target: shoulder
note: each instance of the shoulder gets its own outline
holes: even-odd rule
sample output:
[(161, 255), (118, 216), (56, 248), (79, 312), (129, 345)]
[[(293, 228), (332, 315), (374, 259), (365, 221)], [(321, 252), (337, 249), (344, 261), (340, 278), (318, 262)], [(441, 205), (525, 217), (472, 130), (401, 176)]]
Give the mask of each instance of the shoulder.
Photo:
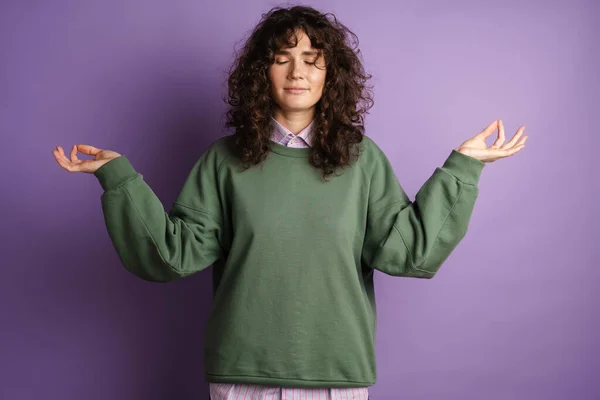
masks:
[(388, 165), (389, 161), (387, 157), (381, 148), (377, 144), (373, 139), (365, 135), (362, 141), (359, 145), (360, 145), (360, 155), (358, 159), (358, 162), (363, 169), (367, 175), (371, 175), (375, 169), (379, 166)]
[(205, 151), (202, 156), (221, 157), (227, 157), (231, 155), (233, 151), (234, 147), (234, 135), (232, 134), (215, 139), (208, 147)]
[(201, 155), (197, 162), (197, 165), (209, 166), (218, 171), (224, 163), (234, 155), (234, 135), (228, 135), (216, 139), (211, 143)]
[(386, 157), (383, 151), (380, 147), (375, 141), (375, 140), (368, 136), (364, 135), (361, 144), (360, 142), (361, 150), (361, 156), (364, 155), (365, 159), (369, 159), (371, 160), (379, 158), (386, 158)]

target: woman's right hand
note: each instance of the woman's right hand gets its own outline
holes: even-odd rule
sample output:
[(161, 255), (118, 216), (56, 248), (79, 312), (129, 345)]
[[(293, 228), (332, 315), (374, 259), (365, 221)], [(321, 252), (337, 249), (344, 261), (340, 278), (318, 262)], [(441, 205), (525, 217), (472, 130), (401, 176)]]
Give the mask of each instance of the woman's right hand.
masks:
[[(103, 165), (111, 160), (121, 156), (121, 154), (108, 150), (101, 150), (90, 145), (78, 144), (73, 146), (70, 154), (71, 160), (66, 157), (61, 146), (57, 146), (52, 152), (58, 164), (63, 168), (69, 172), (80, 172), (93, 173)], [(84, 154), (96, 156), (93, 160), (79, 160), (77, 156), (78, 151)]]

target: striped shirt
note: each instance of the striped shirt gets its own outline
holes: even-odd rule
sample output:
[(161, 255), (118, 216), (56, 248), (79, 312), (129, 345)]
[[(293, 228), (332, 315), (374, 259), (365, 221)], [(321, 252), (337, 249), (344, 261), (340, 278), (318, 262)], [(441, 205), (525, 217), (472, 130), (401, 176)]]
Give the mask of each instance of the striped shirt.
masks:
[[(368, 387), (360, 388), (298, 388), (263, 386), (262, 385), (209, 383), (210, 395), (210, 400), (368, 400)], [(271, 116), (273, 129), (271, 140), (288, 147), (301, 148), (306, 148), (311, 146), (313, 137), (313, 132), (314, 120), (296, 136), (272, 117)]]

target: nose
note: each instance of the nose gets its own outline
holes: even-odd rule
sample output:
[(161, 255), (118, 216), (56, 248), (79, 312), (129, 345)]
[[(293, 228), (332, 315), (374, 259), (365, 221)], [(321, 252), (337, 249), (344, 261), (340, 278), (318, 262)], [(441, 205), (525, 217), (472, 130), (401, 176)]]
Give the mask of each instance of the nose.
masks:
[(302, 77), (303, 73), (302, 66), (303, 65), (302, 61), (297, 61), (295, 60), (290, 62), (291, 68), (290, 66), (289, 75), (290, 79), (297, 79), (301, 77)]

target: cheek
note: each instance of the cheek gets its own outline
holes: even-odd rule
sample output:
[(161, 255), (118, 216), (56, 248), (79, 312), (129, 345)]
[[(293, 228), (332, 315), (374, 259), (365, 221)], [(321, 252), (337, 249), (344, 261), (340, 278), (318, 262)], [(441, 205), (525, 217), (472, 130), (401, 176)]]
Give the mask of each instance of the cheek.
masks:
[(268, 72), (268, 76), (270, 83), (270, 96), (274, 99), (278, 99), (280, 96), (280, 92), (281, 84), (280, 84), (276, 73), (270, 71)]
[(324, 73), (319, 73), (314, 76), (312, 80), (311, 85), (315, 90), (319, 94), (317, 95), (321, 96), (324, 88), (325, 83), (325, 79), (326, 77)]
[(268, 77), (272, 87), (274, 88), (278, 86), (278, 78), (276, 73), (271, 67), (268, 71)]
[(311, 76), (312, 85), (316, 87), (320, 87), (324, 86), (326, 75), (326, 71), (315, 71)]
[(275, 82), (275, 78), (271, 68), (267, 72), (268, 78), (272, 86), (273, 86)]

